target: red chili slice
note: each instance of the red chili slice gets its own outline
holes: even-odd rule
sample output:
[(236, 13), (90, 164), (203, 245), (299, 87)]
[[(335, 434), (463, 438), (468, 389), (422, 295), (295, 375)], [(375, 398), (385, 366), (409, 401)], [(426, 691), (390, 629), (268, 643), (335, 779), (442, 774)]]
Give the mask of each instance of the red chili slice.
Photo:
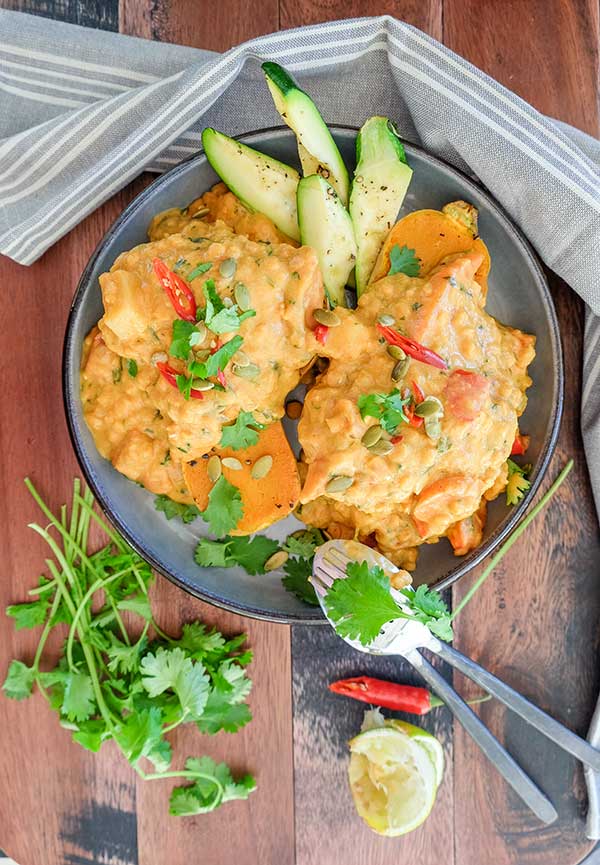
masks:
[(405, 353), (416, 360), (440, 369), (447, 369), (448, 365), (444, 359), (434, 351), (409, 338), (404, 336), (391, 328), (378, 323), (377, 327), (388, 343), (402, 348)]
[(393, 445), (397, 444), (403, 440), (403, 436), (401, 435), (392, 436), (390, 440)]
[(219, 369), (217, 373), (217, 379), (221, 385), (225, 388), (227, 387), (227, 381), (224, 373), (223, 370)]
[[(178, 390), (177, 377), (180, 373), (167, 363), (160, 361), (156, 365), (164, 379), (173, 387)], [(203, 399), (204, 395), (201, 391), (192, 388), (190, 391), (191, 398), (198, 399)]]
[(329, 329), (327, 325), (318, 324), (314, 331), (315, 338), (323, 345), (325, 345)]
[(196, 322), (197, 305), (195, 298), (189, 285), (180, 277), (168, 268), (160, 258), (154, 258), (152, 263), (155, 274), (164, 289), (178, 316), (182, 319), (191, 322)]
[(414, 412), (415, 408), (414, 404), (408, 404), (404, 409), (409, 425), (415, 428), (420, 428), (423, 424), (424, 420), (422, 417), (416, 416)]
[(417, 383), (413, 380), (411, 383), (414, 396), (416, 403), (418, 404), (424, 401), (425, 397), (423, 392)]

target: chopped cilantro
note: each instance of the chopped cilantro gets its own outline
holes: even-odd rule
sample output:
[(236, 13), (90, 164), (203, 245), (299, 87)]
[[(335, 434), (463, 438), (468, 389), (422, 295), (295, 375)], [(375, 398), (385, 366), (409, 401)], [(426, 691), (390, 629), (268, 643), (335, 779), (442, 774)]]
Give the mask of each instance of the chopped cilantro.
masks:
[(204, 263), (201, 263), (197, 265), (188, 273), (186, 278), (188, 282), (190, 282), (199, 276), (203, 274), (209, 270), (212, 266), (212, 262), (208, 262)]
[(222, 434), (220, 446), (224, 448), (227, 447), (237, 450), (246, 448), (256, 444), (259, 439), (259, 435), (258, 430), (264, 429), (265, 425), (260, 423), (256, 420), (251, 412), (241, 411), (233, 424), (222, 428)]
[(214, 280), (210, 279), (205, 282), (203, 290), (206, 302), (203, 312), (206, 325), (213, 333), (220, 334), (237, 330), (242, 322), (248, 318), (256, 315), (256, 310), (247, 310), (240, 315), (236, 303), (229, 307), (225, 306), (222, 299), (216, 291)]
[(404, 406), (410, 401), (410, 397), (402, 398), (398, 389), (393, 389), (389, 394), (378, 393), (364, 394), (359, 397), (357, 403), (362, 418), (372, 417), (380, 421), (382, 428), (389, 434), (393, 435), (400, 423), (407, 423), (408, 419), (404, 411)]
[(506, 499), (507, 505), (516, 505), (523, 497), (525, 492), (529, 489), (531, 485), (527, 477), (529, 473), (527, 467), (522, 467), (510, 459), (507, 460), (508, 472), (508, 480), (506, 488)]
[(163, 512), (167, 520), (178, 518), (185, 523), (189, 523), (198, 517), (200, 513), (198, 509), (195, 505), (189, 505), (174, 501), (166, 495), (162, 494), (155, 497), (155, 510)]
[(390, 268), (387, 275), (393, 275), (398, 273), (402, 273), (410, 277), (415, 277), (419, 275), (420, 264), (420, 260), (416, 257), (414, 249), (409, 249), (404, 244), (401, 248), (396, 243), (390, 251)]
[(319, 529), (313, 528), (295, 532), (287, 537), (283, 545), (283, 549), (291, 556), (298, 556), (302, 558), (311, 558), (314, 556), (315, 548), (323, 544), (324, 540), (322, 533)]
[(190, 364), (189, 370), (194, 377), (205, 379), (216, 376), (219, 370), (224, 370), (231, 359), (239, 349), (243, 342), (243, 338), (239, 335), (235, 335), (232, 339), (227, 342), (211, 355), (203, 362), (195, 361)]
[(244, 513), (240, 491), (222, 475), (221, 475), (212, 488), (208, 497), (208, 504), (205, 510), (201, 512), (201, 516), (209, 525), (212, 531), (218, 536), (222, 536), (226, 534), (232, 529), (236, 528)]
[(129, 359), (127, 362), (127, 366), (128, 372), (130, 376), (135, 378), (138, 373), (138, 367), (137, 362), (133, 359)]
[(182, 319), (177, 319), (173, 321), (172, 336), (172, 340), (169, 349), (169, 354), (180, 359), (187, 360), (192, 346), (199, 344), (201, 335), (193, 323)]

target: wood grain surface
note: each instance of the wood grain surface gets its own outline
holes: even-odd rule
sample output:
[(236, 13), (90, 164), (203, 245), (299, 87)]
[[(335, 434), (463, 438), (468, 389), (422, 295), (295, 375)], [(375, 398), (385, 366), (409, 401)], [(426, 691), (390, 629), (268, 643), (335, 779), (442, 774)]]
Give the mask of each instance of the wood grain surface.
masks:
[[(241, 619), (198, 603), (159, 578), (154, 594), (163, 626), (175, 629), (184, 621), (199, 616), (230, 633), (246, 630), (255, 651), (252, 724), (234, 736), (203, 737), (184, 730), (174, 744), (177, 760), (201, 750), (258, 774), (260, 787), (247, 803), (232, 803), (215, 814), (180, 821), (166, 816), (168, 788), (140, 781), (110, 747), (96, 757), (75, 746), (39, 697), (21, 704), (0, 700), (3, 747), (0, 752), (0, 846), (21, 865), (179, 865), (200, 859), (210, 865), (289, 865), (386, 865), (403, 861), (428, 865), (576, 865), (591, 847), (583, 832), (585, 797), (579, 768), (492, 702), (478, 711), (555, 801), (561, 818), (555, 826), (542, 830), (442, 708), (418, 722), (440, 736), (446, 751), (446, 776), (432, 815), (422, 828), (400, 840), (381, 839), (369, 832), (355, 816), (346, 782), (346, 741), (359, 729), (362, 707), (328, 693), (326, 683), (339, 676), (370, 672), (404, 681), (416, 680), (403, 665), (354, 655), (325, 628), (284, 627)], [(184, 0), (119, 0), (76, 3), (69, 0), (0, 0), (0, 6), (145, 37), (222, 50), (263, 32), (356, 15), (392, 14), (432, 34), (549, 114), (598, 134), (598, 4), (589, 0), (259, 0), (222, 0), (213, 4)], [(458, 623), (456, 646), (478, 659), (579, 732), (585, 732), (600, 684), (596, 668), (600, 590), (592, 577), (600, 572), (600, 547), (579, 432), (582, 308), (569, 288), (551, 276), (564, 341), (568, 395), (559, 448), (548, 477), (554, 476), (569, 455), (577, 458), (576, 470), (546, 515), (512, 551)], [(43, 565), (44, 547), (25, 526), (38, 515), (21, 482), (29, 473), (54, 506), (65, 500), (76, 468), (64, 421), (60, 385), (61, 345), (68, 308), (83, 263), (112, 220), (149, 180), (142, 177), (93, 214), (29, 269), (0, 259), (4, 296), (0, 317), (4, 346), (0, 367), (5, 396), (0, 435), (0, 489), (5, 557), (0, 606), (20, 599)], [(27, 657), (34, 642), (5, 623), (0, 628), (0, 669), (12, 656)], [(469, 578), (454, 590), (456, 601), (468, 586)], [(456, 677), (458, 690), (472, 692)]]

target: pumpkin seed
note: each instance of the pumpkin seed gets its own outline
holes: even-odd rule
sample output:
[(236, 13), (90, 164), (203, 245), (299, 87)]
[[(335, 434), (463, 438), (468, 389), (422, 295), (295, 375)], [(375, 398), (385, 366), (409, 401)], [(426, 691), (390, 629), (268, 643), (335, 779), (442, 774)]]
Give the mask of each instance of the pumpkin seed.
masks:
[(242, 463), (237, 459), (233, 457), (226, 457), (221, 460), (223, 466), (232, 470), (242, 470)]
[(301, 415), (303, 406), (301, 402), (293, 400), (286, 404), (285, 409), (286, 414), (289, 418), (294, 420), (298, 419)]
[(429, 396), (415, 407), (415, 415), (424, 418), (434, 417), (439, 417), (443, 416), (444, 410), (442, 403), (436, 396)]
[(234, 375), (251, 380), (255, 380), (259, 375), (260, 369), (255, 363), (248, 363), (244, 366), (234, 363), (232, 366), (232, 371)]
[(367, 449), (373, 454), (379, 456), (385, 456), (392, 452), (394, 448), (393, 444), (389, 440), (385, 439), (380, 439)]
[(338, 315), (332, 311), (319, 308), (314, 310), (313, 311), (313, 316), (318, 323), (330, 327), (335, 327), (340, 325), (341, 321)]
[(393, 345), (387, 345), (387, 352), (390, 356), (396, 360), (405, 360), (406, 356), (405, 352), (399, 346)]
[(168, 361), (168, 356), (166, 352), (159, 351), (161, 352), (156, 352), (152, 354), (151, 359), (151, 364), (155, 365), (160, 362), (164, 363)]
[(193, 214), (192, 218), (194, 219), (198, 218), (202, 218), (210, 213), (210, 209), (206, 207), (202, 207), (204, 208), (201, 208)]
[(378, 317), (378, 322), (383, 326), (391, 326), (395, 324), (395, 318), (388, 314), (383, 314)]
[(383, 430), (380, 425), (373, 425), (368, 428), (364, 434), (361, 440), (362, 444), (366, 447), (369, 448), (373, 445), (380, 440), (383, 434)]
[(218, 455), (214, 454), (209, 459), (207, 465), (207, 475), (210, 481), (214, 483), (218, 480), (222, 473), (221, 461)]
[(214, 388), (214, 383), (204, 380), (193, 380), (192, 386), (195, 390), (202, 391), (208, 391)]
[(203, 342), (206, 337), (207, 333), (207, 329), (205, 324), (201, 321), (196, 323), (196, 329), (198, 333), (198, 337), (196, 337), (196, 346)]
[(233, 277), (237, 269), (237, 261), (233, 258), (227, 258), (220, 263), (219, 270), (220, 274), (225, 278), (229, 278)]
[(235, 354), (235, 364), (239, 367), (247, 367), (251, 363), (250, 359), (246, 353), (242, 350), (238, 350)]
[(404, 359), (397, 362), (393, 368), (391, 373), (391, 377), (394, 382), (398, 382), (403, 379), (409, 367), (410, 363), (410, 359), (406, 357)]
[(267, 560), (264, 565), (264, 570), (267, 572), (275, 570), (283, 565), (287, 561), (289, 557), (288, 553), (283, 550), (279, 550), (272, 555)]
[(273, 459), (271, 455), (264, 455), (255, 462), (251, 469), (251, 477), (256, 480), (262, 479), (268, 475), (273, 465)]
[(438, 416), (434, 416), (425, 418), (424, 423), (425, 431), (428, 437), (436, 442), (440, 438), (441, 434), (441, 424)]
[(342, 492), (349, 488), (354, 482), (353, 478), (348, 476), (339, 475), (331, 478), (325, 486), (325, 491), (328, 493), (333, 493)]
[(249, 290), (245, 284), (241, 282), (235, 284), (234, 292), (235, 298), (238, 306), (241, 311), (248, 311), (251, 307), (251, 299)]

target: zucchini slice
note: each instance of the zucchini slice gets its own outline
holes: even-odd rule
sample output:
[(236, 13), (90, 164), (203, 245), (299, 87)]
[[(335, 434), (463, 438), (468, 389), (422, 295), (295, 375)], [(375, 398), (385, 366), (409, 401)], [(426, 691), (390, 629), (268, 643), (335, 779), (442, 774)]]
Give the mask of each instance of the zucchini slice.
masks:
[(346, 306), (345, 287), (355, 263), (356, 255), (356, 246), (352, 223), (348, 212), (333, 188), (321, 175), (315, 174), (300, 179), (297, 194), (297, 205), (301, 239), (302, 244), (312, 247), (317, 254), (325, 288), (331, 306)]
[(335, 190), (344, 206), (348, 205), (349, 185), (348, 172), (338, 149), (328, 128), (311, 98), (299, 86), (295, 79), (283, 67), (273, 62), (264, 62), (262, 66), (268, 86), (277, 109), (285, 122), (295, 133), (298, 144), (298, 151), (304, 176), (316, 174), (323, 176)]
[(209, 127), (202, 131), (202, 144), (208, 160), (215, 171), (233, 193), (251, 210), (261, 212), (271, 219), (278, 229), (296, 241), (300, 241), (296, 201), (297, 188), (300, 177), (295, 169)]
[(404, 149), (397, 133), (388, 118), (376, 116), (367, 120), (359, 132), (356, 144), (357, 163), (351, 191), (349, 208), (354, 228), (357, 245), (356, 282), (358, 297), (365, 290), (380, 250), (386, 237), (396, 220), (412, 176), (412, 170), (407, 164)]

